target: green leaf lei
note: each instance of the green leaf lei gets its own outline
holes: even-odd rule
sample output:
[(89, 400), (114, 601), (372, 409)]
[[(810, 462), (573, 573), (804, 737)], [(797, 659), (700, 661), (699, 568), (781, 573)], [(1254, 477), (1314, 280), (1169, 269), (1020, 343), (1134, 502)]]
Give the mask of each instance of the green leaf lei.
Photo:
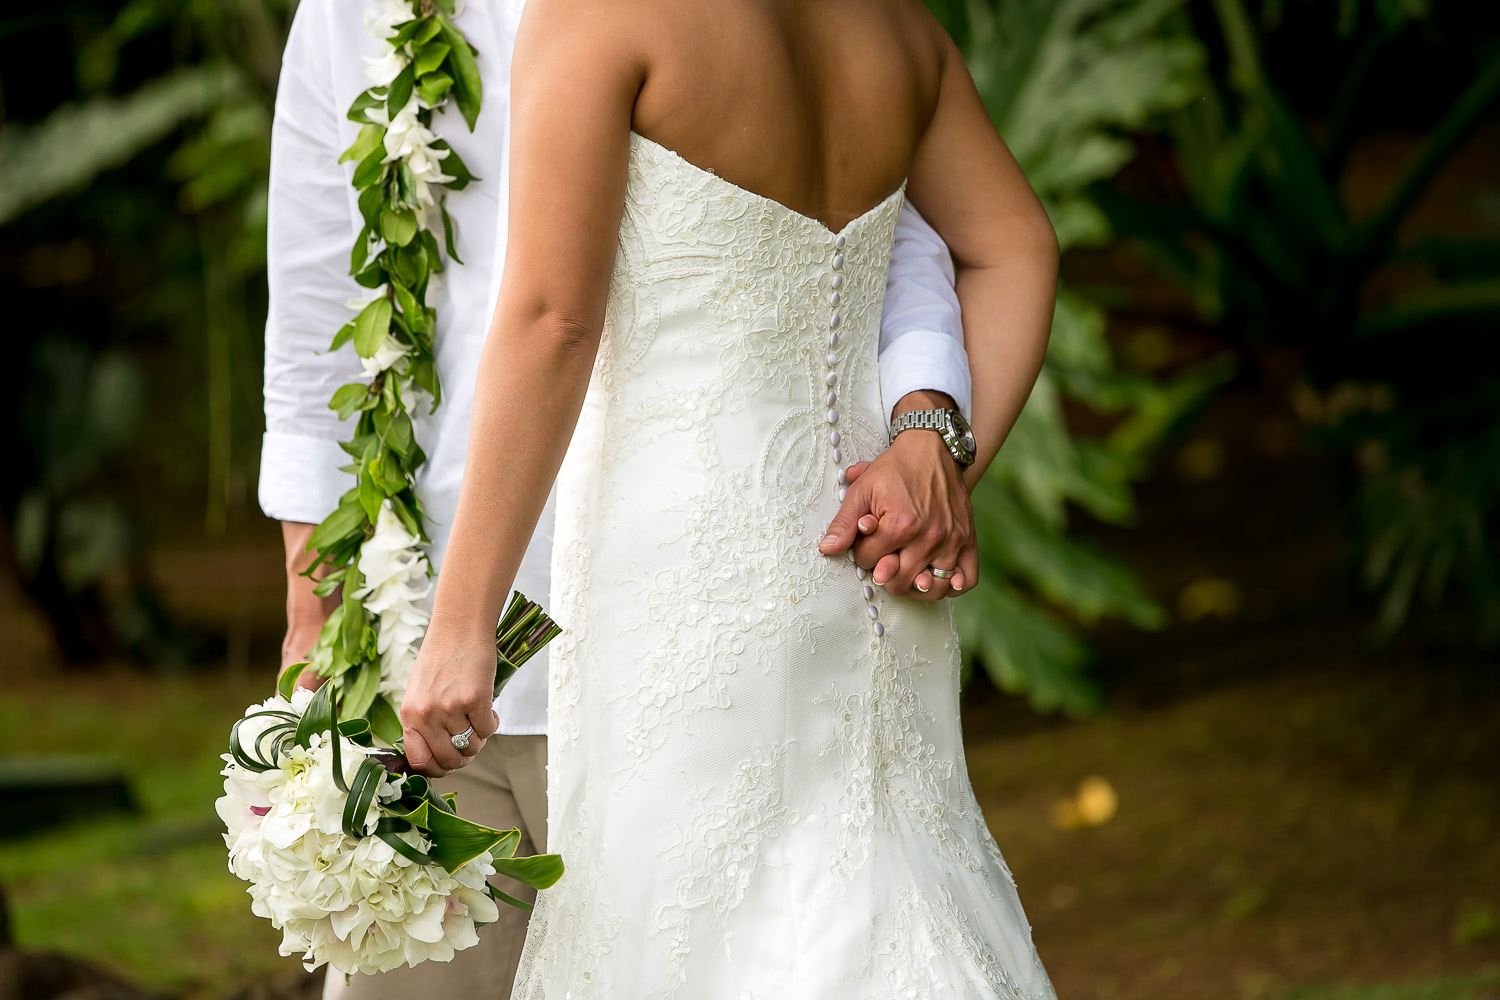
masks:
[[(342, 586), (342, 601), (324, 625), (309, 665), (325, 678), (341, 719), (365, 719), (377, 738), (393, 745), (402, 734), (392, 690), (381, 693), (382, 654), (378, 649), (378, 615), (368, 610), (360, 554), (386, 507), (395, 515), (411, 541), (412, 556), (431, 575), (420, 546), (427, 542), (422, 505), (414, 490), (415, 474), (426, 459), (415, 438), (408, 407), (418, 389), (428, 394), (434, 411), (442, 398), (434, 357), (435, 310), (425, 303), (430, 284), (443, 267), (444, 252), (460, 264), (443, 195), (431, 189), (461, 190), (474, 179), (455, 151), (430, 131), (434, 115), (452, 99), (471, 131), (481, 108), (482, 86), (473, 48), (452, 21), (455, 0), (412, 0), (412, 18), (396, 24), (386, 40), (400, 69), (388, 85), (368, 88), (353, 101), (347, 116), (364, 127), (339, 162), (355, 162), (353, 180), (364, 225), (352, 248), (350, 272), (360, 285), (378, 294), (332, 337), (331, 351), (351, 341), (373, 379), (341, 386), (328, 404), (344, 420), (358, 414), (353, 438), (339, 443), (354, 461), (343, 468), (357, 478), (335, 511), (314, 530), (308, 546), (317, 556), (304, 575), (320, 575), (314, 592), (326, 597)], [(308, 663), (289, 665), (280, 686), (286, 690)], [(432, 229), (441, 220), (442, 244)]]

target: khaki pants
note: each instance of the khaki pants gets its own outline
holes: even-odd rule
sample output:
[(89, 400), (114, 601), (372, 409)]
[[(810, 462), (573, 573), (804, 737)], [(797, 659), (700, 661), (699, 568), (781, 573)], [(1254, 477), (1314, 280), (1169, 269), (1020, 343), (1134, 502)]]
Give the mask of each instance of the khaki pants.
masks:
[[(373, 976), (355, 975), (348, 978), (330, 969), (324, 986), (323, 1000), (470, 1000), (486, 998), (509, 1000), (524, 940), (529, 912), (501, 903), (499, 920), (479, 929), (479, 944), (458, 953), (450, 963), (427, 962)], [(546, 736), (492, 736), (469, 766), (433, 784), (440, 793), (456, 792), (459, 811), (463, 817), (499, 829), (519, 828), (521, 835), (517, 856), (546, 852)], [(531, 902), (535, 892), (509, 879), (495, 877), (490, 880), (508, 894)]]

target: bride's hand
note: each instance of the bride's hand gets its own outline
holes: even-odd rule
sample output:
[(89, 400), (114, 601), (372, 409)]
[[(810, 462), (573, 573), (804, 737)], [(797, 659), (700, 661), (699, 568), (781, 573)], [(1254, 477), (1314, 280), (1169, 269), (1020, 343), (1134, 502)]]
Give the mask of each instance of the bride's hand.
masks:
[[(418, 772), (435, 779), (465, 766), (497, 729), (499, 719), (492, 707), (496, 660), (493, 632), (462, 640), (430, 632), (421, 647), (411, 673), (400, 713), (404, 734), (405, 753), (409, 763)], [(452, 737), (465, 732), (472, 725), (474, 733), (462, 751), (453, 744)]]

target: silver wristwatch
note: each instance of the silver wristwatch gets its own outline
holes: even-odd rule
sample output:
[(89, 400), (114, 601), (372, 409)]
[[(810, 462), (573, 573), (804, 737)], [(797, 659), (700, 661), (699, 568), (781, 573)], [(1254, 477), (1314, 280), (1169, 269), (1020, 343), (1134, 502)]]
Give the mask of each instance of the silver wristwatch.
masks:
[(891, 426), (892, 441), (901, 432), (912, 429), (927, 429), (937, 431), (961, 470), (966, 470), (975, 463), (976, 455), (976, 443), (971, 429), (960, 412), (949, 409), (911, 410), (895, 418)]

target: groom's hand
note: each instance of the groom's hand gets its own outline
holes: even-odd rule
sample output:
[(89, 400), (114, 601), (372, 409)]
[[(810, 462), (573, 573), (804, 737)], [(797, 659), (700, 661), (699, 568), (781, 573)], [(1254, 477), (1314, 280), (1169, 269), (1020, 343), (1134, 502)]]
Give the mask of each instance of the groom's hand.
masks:
[[(818, 549), (827, 555), (853, 548), (856, 564), (872, 571), (873, 581), (895, 596), (908, 595), (920, 600), (936, 600), (972, 589), (979, 579), (972, 510), (961, 472), (938, 433), (917, 431), (900, 434), (888, 449), (872, 462), (855, 464), (846, 471), (850, 484), (840, 509)], [(914, 392), (902, 398), (894, 413), (923, 408), (951, 408), (955, 405), (946, 395), (930, 392)], [(928, 569), (933, 566), (954, 571), (949, 580), (934, 578)]]
[[(301, 575), (311, 563), (316, 553), (307, 552), (307, 543), (316, 525), (304, 523), (282, 521), (287, 589), (287, 626), (281, 649), (281, 669), (306, 659), (317, 641), (323, 625), (340, 600), (337, 593), (325, 598), (314, 594), (315, 581)], [(309, 669), (299, 677), (298, 686), (316, 690), (324, 679)]]

